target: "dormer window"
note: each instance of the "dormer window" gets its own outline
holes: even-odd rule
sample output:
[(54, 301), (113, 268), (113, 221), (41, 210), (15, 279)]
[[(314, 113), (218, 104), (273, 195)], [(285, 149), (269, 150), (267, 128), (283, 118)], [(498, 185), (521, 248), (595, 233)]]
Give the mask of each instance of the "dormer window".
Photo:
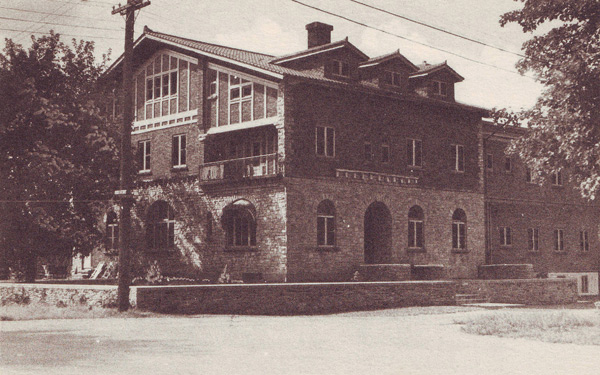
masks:
[(395, 86), (401, 86), (402, 84), (402, 77), (400, 73), (389, 71), (385, 71), (384, 78), (384, 83)]
[(445, 82), (438, 81), (434, 81), (434, 94), (437, 95), (444, 97), (448, 96), (448, 84)]
[(349, 66), (348, 62), (344, 61), (337, 60), (333, 60), (332, 63), (332, 74), (340, 76), (349, 77), (350, 75), (349, 70)]

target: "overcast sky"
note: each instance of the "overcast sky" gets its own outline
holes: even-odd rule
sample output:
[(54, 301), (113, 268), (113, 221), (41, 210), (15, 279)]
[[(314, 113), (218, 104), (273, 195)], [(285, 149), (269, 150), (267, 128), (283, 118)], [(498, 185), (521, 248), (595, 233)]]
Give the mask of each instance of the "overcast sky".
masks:
[[(204, 41), (276, 55), (286, 54), (306, 48), (306, 24), (317, 20), (334, 26), (332, 41), (345, 38), (371, 57), (398, 50), (415, 64), (423, 62), (436, 63), (445, 61), (466, 79), (456, 86), (456, 97), (458, 101), (488, 108), (498, 107), (527, 108), (533, 105), (542, 87), (531, 78), (518, 75), (514, 66), (520, 57), (455, 37), (366, 7), (348, 0), (298, 0), (304, 3), (404, 37), (411, 40), (403, 39), (358, 25), (287, 0), (152, 0), (152, 4), (141, 10), (136, 21), (136, 38), (140, 35), (145, 25), (155, 30)], [(120, 1), (100, 0), (0, 0), (0, 17), (4, 17), (0, 23), (0, 37), (11, 39), (28, 46), (30, 32), (44, 33), (52, 29), (65, 35), (65, 39), (76, 37), (95, 41), (98, 55), (112, 49), (112, 58), (116, 59), (123, 51), (124, 23), (123, 17), (110, 15), (112, 6)], [(520, 53), (521, 44), (532, 35), (523, 33), (516, 24), (501, 28), (498, 21), (501, 14), (519, 7), (520, 3), (510, 0), (359, 0), (364, 3), (513, 52)], [(467, 60), (456, 55), (499, 67), (495, 68)], [(423, 44), (448, 51), (452, 54), (428, 47)], [(26, 30), (31, 32), (10, 31), (5, 29)], [(25, 22), (15, 19), (30, 20)]]

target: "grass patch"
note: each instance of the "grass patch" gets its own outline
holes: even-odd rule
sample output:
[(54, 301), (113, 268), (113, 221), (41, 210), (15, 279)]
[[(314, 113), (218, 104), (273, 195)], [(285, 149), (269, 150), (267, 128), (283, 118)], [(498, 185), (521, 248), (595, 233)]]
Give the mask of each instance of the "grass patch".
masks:
[(38, 304), (13, 304), (0, 306), (0, 321), (13, 321), (32, 320), (55, 319), (90, 319), (119, 317), (123, 318), (132, 317), (143, 317), (156, 315), (151, 313), (139, 311), (134, 309), (121, 313), (115, 308), (90, 307), (86, 306), (74, 306), (62, 307), (42, 303)]
[(515, 338), (526, 338), (555, 343), (570, 343), (586, 345), (600, 345), (600, 312), (592, 310), (584, 310), (570, 311), (566, 310), (556, 311), (541, 310), (539, 311), (513, 310), (511, 311), (499, 311), (474, 317), (467, 317), (455, 320), (455, 323), (463, 325), (462, 330), (467, 333), (481, 335), (490, 335)]

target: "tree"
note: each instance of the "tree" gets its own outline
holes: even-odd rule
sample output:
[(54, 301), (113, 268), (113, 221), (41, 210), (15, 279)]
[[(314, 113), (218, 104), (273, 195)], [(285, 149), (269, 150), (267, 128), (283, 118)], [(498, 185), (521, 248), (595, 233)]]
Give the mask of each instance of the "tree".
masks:
[(98, 84), (107, 60), (104, 55), (101, 63), (96, 63), (93, 42), (73, 41), (71, 46), (61, 42), (59, 34), (51, 32), (50, 35), (32, 39), (32, 45), (28, 50), (8, 39), (0, 56), (0, 160), (0, 216), (0, 246), (3, 250), (3, 262), (24, 273), (27, 280), (31, 281), (35, 276), (35, 258), (48, 256), (70, 257), (74, 250), (85, 254), (92, 250), (102, 236), (97, 226), (97, 221), (104, 203), (114, 189), (118, 174), (117, 151), (110, 124), (101, 114), (102, 89)]
[[(523, 46), (525, 56), (516, 66), (522, 73), (532, 71), (545, 88), (534, 107), (519, 114), (520, 118), (529, 128), (528, 136), (513, 142), (509, 151), (520, 156), (534, 172), (541, 176), (566, 168), (583, 197), (593, 200), (600, 194), (600, 15), (600, 2), (593, 0), (514, 0), (523, 2), (523, 8), (502, 15), (500, 19), (501, 26), (511, 23), (518, 23), (526, 33), (538, 31), (541, 35), (532, 36)], [(542, 34), (542, 28), (549, 31)]]

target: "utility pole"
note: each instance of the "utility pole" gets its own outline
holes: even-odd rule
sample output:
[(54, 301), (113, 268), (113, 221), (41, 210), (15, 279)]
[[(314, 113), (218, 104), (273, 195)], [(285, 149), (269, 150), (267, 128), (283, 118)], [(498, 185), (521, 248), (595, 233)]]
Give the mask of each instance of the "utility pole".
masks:
[(126, 311), (129, 307), (131, 224), (131, 211), (134, 201), (132, 194), (132, 172), (131, 130), (133, 121), (132, 70), (133, 44), (135, 11), (149, 5), (150, 0), (128, 0), (127, 4), (113, 9), (111, 15), (118, 14), (124, 15), (126, 19), (122, 84), (123, 88), (122, 98), (123, 102), (123, 115), (120, 166), (120, 190), (115, 193), (116, 197), (121, 201), (119, 248), (118, 306), (119, 311)]

